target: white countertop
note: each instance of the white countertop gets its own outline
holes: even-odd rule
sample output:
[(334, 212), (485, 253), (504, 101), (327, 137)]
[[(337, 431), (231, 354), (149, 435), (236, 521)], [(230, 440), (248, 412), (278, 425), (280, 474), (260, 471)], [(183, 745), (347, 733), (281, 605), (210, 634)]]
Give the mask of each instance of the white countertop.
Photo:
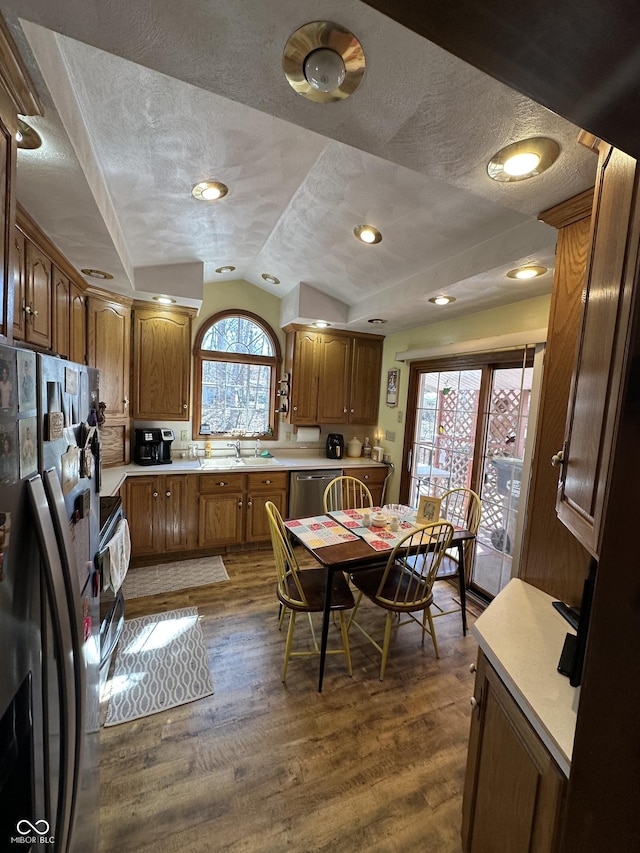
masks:
[(275, 471), (308, 470), (337, 470), (356, 467), (388, 467), (383, 463), (372, 462), (371, 458), (346, 456), (342, 459), (328, 459), (324, 456), (307, 451), (303, 453), (289, 450), (280, 452), (276, 451), (274, 455), (279, 464), (275, 465), (267, 459), (264, 466), (253, 464), (245, 466), (236, 464), (233, 457), (223, 457), (229, 461), (228, 467), (217, 467), (210, 469), (202, 467), (199, 460), (176, 458), (170, 464), (145, 466), (134, 464), (103, 469), (101, 494), (104, 496), (117, 494), (126, 477), (172, 473), (217, 473), (221, 471), (244, 473), (269, 470)]
[(580, 689), (571, 687), (568, 678), (558, 673), (557, 667), (567, 633), (575, 633), (569, 624), (552, 606), (553, 597), (518, 579), (512, 579), (477, 620), (471, 630), (480, 647), (563, 772), (568, 776), (570, 769)]

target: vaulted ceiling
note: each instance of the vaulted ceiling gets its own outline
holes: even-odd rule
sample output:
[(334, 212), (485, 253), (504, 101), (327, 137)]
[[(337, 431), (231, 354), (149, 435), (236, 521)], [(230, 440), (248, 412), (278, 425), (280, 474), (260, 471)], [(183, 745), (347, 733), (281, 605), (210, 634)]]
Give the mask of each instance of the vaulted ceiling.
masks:
[[(246, 0), (239, 2), (184, 0), (48, 0), (4, 0), (3, 13), (43, 102), (44, 115), (27, 118), (44, 140), (40, 149), (18, 152), (17, 199), (76, 267), (109, 271), (113, 290), (145, 299), (162, 292), (185, 304), (199, 305), (205, 287), (233, 287), (232, 280), (242, 278), (282, 298), (282, 321), (324, 319), (346, 328), (371, 331), (368, 319), (384, 318), (386, 333), (448, 319), (550, 291), (556, 231), (537, 220), (538, 213), (594, 185), (596, 157), (577, 142), (577, 127), (480, 72), (357, 0), (348, 3), (301, 0)], [(288, 38), (299, 26), (320, 19), (337, 22), (354, 33), (364, 48), (366, 67), (361, 84), (348, 99), (317, 104), (294, 92), (283, 74), (282, 57)], [(532, 136), (551, 137), (560, 144), (560, 157), (546, 173), (518, 183), (497, 183), (487, 177), (487, 161), (504, 145)], [(210, 179), (224, 182), (230, 190), (223, 199), (205, 204), (190, 196), (193, 184)], [(528, 261), (549, 268), (545, 276), (516, 283), (505, 272)], [(384, 237), (377, 245), (363, 245), (352, 236), (355, 225), (373, 224)], [(428, 299), (446, 293), (457, 300), (442, 309)], [(263, 272), (278, 278), (279, 285), (263, 280)], [(226, 264), (236, 268), (229, 274), (215, 271)]]

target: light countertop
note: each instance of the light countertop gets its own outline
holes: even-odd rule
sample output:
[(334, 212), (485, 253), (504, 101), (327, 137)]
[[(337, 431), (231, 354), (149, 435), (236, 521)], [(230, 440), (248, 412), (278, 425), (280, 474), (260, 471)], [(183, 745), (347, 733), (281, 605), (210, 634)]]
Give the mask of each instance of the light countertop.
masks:
[(289, 450), (273, 453), (278, 465), (267, 459), (264, 465), (253, 464), (256, 460), (252, 457), (247, 457), (252, 463), (248, 465), (238, 465), (232, 457), (212, 457), (219, 459), (222, 464), (228, 460), (228, 466), (208, 469), (201, 466), (200, 459), (176, 458), (170, 464), (145, 466), (136, 464), (107, 468), (103, 468), (101, 495), (108, 496), (116, 494), (127, 477), (173, 473), (195, 473), (202, 474), (234, 471), (240, 473), (249, 473), (254, 471), (331, 470), (359, 467), (388, 467), (383, 463), (372, 462), (371, 458), (345, 456), (341, 459), (328, 459), (324, 456), (307, 451), (303, 453)]
[(552, 605), (553, 598), (537, 588), (518, 579), (512, 579), (477, 620), (471, 630), (480, 647), (563, 772), (568, 776), (570, 769), (580, 689), (571, 687), (568, 678), (558, 673), (557, 667), (567, 633), (576, 633)]

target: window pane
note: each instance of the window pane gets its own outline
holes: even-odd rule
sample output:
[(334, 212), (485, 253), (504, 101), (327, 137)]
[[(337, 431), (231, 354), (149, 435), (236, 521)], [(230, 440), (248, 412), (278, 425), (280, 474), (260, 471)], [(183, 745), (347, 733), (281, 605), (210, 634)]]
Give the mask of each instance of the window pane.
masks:
[(274, 352), (270, 338), (257, 324), (246, 318), (237, 316), (227, 316), (210, 327), (203, 339), (202, 350), (265, 356), (273, 356)]
[(269, 426), (270, 392), (272, 367), (226, 362), (208, 362), (204, 361), (202, 373), (202, 420), (209, 424), (213, 433), (226, 433), (236, 430), (251, 433), (267, 433)]

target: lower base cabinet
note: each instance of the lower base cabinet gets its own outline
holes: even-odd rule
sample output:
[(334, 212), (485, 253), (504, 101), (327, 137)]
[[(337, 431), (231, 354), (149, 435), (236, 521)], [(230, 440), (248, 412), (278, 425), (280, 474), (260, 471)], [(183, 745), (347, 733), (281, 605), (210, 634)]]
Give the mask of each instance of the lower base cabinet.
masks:
[(271, 500), (286, 517), (288, 472), (253, 472), (249, 474), (220, 472), (215, 474), (195, 474), (134, 476), (126, 480), (123, 492), (125, 511), (129, 522), (132, 545), (132, 558), (146, 558), (181, 552), (193, 553), (249, 543), (268, 542), (270, 537), (265, 504)]
[(362, 466), (351, 468), (346, 468), (342, 471), (344, 475), (353, 477), (364, 483), (368, 488), (373, 498), (374, 506), (381, 506), (383, 499), (383, 486), (389, 469), (377, 466), (369, 468)]
[(524, 850), (533, 853), (547, 853), (558, 849), (563, 806), (567, 780), (487, 659), (480, 650), (478, 658), (463, 805), (462, 844), (465, 853), (519, 853)]

